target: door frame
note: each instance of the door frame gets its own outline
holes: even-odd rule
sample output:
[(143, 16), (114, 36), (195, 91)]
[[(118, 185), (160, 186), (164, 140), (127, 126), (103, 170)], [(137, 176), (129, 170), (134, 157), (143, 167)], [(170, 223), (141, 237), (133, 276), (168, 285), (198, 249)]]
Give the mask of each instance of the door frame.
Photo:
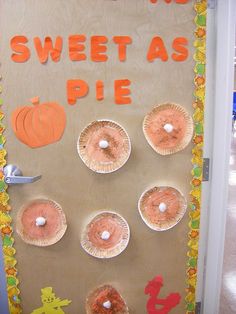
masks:
[[(218, 0), (216, 6), (214, 22), (209, 19), (210, 24), (208, 28), (214, 27), (215, 31), (209, 29), (209, 33), (213, 36), (215, 35), (215, 45), (210, 43), (208, 47), (209, 73), (210, 76), (207, 87), (207, 99), (206, 107), (210, 108), (212, 116), (208, 121), (213, 120), (209, 123), (212, 130), (212, 135), (210, 139), (207, 135), (205, 145), (209, 147), (204, 152), (208, 151), (211, 156), (211, 175), (210, 182), (208, 187), (203, 187), (203, 197), (205, 188), (209, 190), (209, 201), (206, 205), (205, 214), (202, 218), (208, 218), (208, 221), (203, 224), (201, 231), (205, 237), (205, 256), (202, 254), (200, 246), (201, 260), (204, 260), (204, 266), (202, 272), (203, 281), (202, 298), (202, 314), (215, 314), (219, 313), (220, 294), (221, 290), (225, 232), (228, 197), (228, 187), (229, 165), (231, 134), (232, 105), (232, 98), (234, 75), (234, 52), (235, 38), (236, 6), (235, 0)], [(209, 11), (209, 18), (211, 14)]]

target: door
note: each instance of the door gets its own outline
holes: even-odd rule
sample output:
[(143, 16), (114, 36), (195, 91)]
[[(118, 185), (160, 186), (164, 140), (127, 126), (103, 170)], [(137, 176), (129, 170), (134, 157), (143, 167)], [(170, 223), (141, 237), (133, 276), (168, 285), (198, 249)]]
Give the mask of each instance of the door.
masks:
[[(225, 231), (228, 199), (229, 171), (230, 147), (232, 128), (232, 101), (234, 66), (235, 18), (235, 1), (224, 1), (220, 0), (217, 4), (215, 12), (209, 13), (213, 17), (209, 32), (210, 33), (214, 30), (216, 45), (209, 44), (209, 56), (215, 54), (216, 73), (213, 74), (210, 69), (209, 73), (208, 85), (211, 79), (213, 87), (210, 89), (216, 91), (212, 94), (209, 90), (208, 99), (213, 105), (211, 111), (214, 123), (211, 134), (212, 134), (210, 141), (205, 142), (212, 144), (212, 149), (210, 144), (209, 156), (212, 156), (212, 173), (209, 191), (209, 210), (208, 214), (209, 220), (208, 232), (206, 244), (207, 248), (205, 262), (206, 260), (204, 279), (204, 290), (203, 313), (220, 313), (220, 297), (222, 281)], [(227, 42), (224, 46), (220, 45), (220, 40), (225, 37)], [(221, 126), (220, 130), (218, 127), (219, 123)], [(231, 280), (228, 284), (232, 285)]]
[[(25, 177), (40, 176), (36, 182), (25, 184), (11, 184), (8, 188), (11, 210), (13, 234), (15, 254), (11, 247), (12, 236), (4, 229), (5, 264), (7, 269), (8, 291), (11, 313), (44, 313), (85, 313), (86, 299), (90, 292), (103, 285), (109, 284), (121, 294), (131, 313), (151, 313), (150, 304), (158, 309), (158, 291), (152, 292), (146, 287), (150, 282), (160, 288), (159, 298), (164, 299), (164, 307), (173, 313), (193, 313), (199, 224), (201, 172), (201, 153), (204, 92), (205, 38), (205, 1), (198, 2), (194, 10), (195, 1), (150, 1), (146, 0), (90, 1), (1, 1), (1, 67), (4, 107), (7, 163), (20, 167)], [(194, 141), (188, 142), (174, 154), (159, 154), (151, 146), (152, 140), (147, 131), (146, 138), (143, 132), (143, 119), (156, 105), (167, 103), (180, 105), (191, 123), (189, 115), (194, 118)], [(94, 141), (93, 124), (91, 132), (91, 122), (102, 120), (115, 124), (126, 138), (127, 149), (124, 158), (115, 170), (105, 174), (97, 168), (93, 171), (87, 167), (82, 142)], [(88, 223), (99, 213), (110, 210), (127, 225), (126, 242), (118, 255), (111, 258), (97, 258), (87, 253), (81, 238)], [(174, 188), (181, 192), (182, 210), (175, 223), (159, 228), (163, 231), (154, 230), (141, 218), (142, 208), (141, 195), (149, 189), (163, 187)], [(52, 224), (56, 223), (58, 237), (46, 243), (38, 240), (43, 228), (51, 223), (50, 215), (38, 220), (37, 241), (31, 244), (28, 235), (35, 227), (25, 211), (43, 204), (45, 212), (55, 205), (61, 214), (52, 218)], [(51, 42), (54, 48), (50, 55), (45, 52)], [(100, 143), (99, 149), (106, 149), (107, 143)], [(42, 106), (35, 115), (33, 106)], [(195, 38), (196, 21), (198, 25), (198, 39)], [(23, 219), (28, 229), (21, 230)], [(110, 305), (106, 304), (102, 310), (107, 311)], [(185, 198), (189, 205), (185, 213)], [(176, 294), (174, 298), (166, 298), (172, 293)], [(188, 283), (186, 295), (186, 270)], [(196, 48), (198, 54), (193, 58)], [(17, 259), (17, 266), (12, 265)]]

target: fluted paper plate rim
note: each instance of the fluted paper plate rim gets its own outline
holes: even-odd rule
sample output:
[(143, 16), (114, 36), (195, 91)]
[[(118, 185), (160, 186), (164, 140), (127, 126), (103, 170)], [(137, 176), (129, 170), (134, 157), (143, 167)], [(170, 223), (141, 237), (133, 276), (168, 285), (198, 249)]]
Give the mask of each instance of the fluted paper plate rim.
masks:
[[(58, 203), (53, 200), (45, 198), (38, 198), (29, 201), (20, 208), (17, 214), (16, 223), (16, 230), (18, 234), (25, 243), (30, 244), (35, 246), (44, 247), (52, 245), (58, 242), (64, 235), (66, 231), (67, 227), (66, 217), (64, 212), (62, 208)], [(22, 216), (25, 210), (26, 209), (32, 204), (36, 203), (39, 202), (47, 202), (52, 203), (55, 208), (58, 212), (61, 220), (61, 227), (59, 231), (52, 237), (51, 238), (42, 240), (38, 239), (33, 239), (28, 236), (27, 235), (24, 231), (24, 228), (22, 222)]]
[[(131, 154), (131, 141), (129, 136), (125, 128), (118, 123), (112, 120), (108, 119), (99, 119), (91, 122), (86, 126), (84, 128), (81, 132), (78, 138), (77, 145), (77, 150), (79, 155), (81, 159), (88, 168), (93, 171), (97, 173), (104, 174), (106, 174), (114, 172), (120, 169), (128, 160)], [(127, 150), (125, 156), (125, 157), (110, 164), (102, 164), (98, 162), (92, 162), (86, 155), (86, 153), (83, 153), (84, 149), (83, 144), (81, 143), (83, 138), (91, 127), (99, 123), (103, 123), (103, 122), (111, 125), (117, 129), (125, 135), (125, 139), (127, 143)]]
[(104, 284), (102, 285), (101, 285), (96, 288), (95, 288), (89, 292), (86, 298), (86, 314), (93, 314), (90, 308), (90, 299), (94, 297), (97, 291), (102, 290), (106, 288), (111, 288), (116, 290), (116, 291), (120, 296), (124, 302), (125, 306), (125, 309), (121, 312), (115, 314), (129, 314), (129, 309), (125, 300), (121, 294), (113, 285), (109, 284)]
[[(159, 186), (156, 185), (152, 187), (145, 190), (141, 195), (138, 202), (138, 210), (141, 217), (144, 223), (151, 229), (155, 231), (161, 232), (166, 231), (173, 228), (174, 227), (181, 221), (185, 214), (188, 206), (186, 198), (180, 190), (172, 186), (167, 186), (163, 185)], [(148, 218), (144, 215), (142, 208), (143, 202), (147, 195), (153, 193), (151, 192), (164, 188), (169, 188), (173, 189), (178, 192), (182, 199), (183, 206), (182, 207), (180, 212), (177, 216), (177, 220), (176, 218), (171, 225), (168, 225), (163, 227), (157, 226), (157, 224), (150, 222)]]
[[(162, 103), (155, 106), (154, 107), (144, 118), (143, 123), (143, 132), (146, 139), (149, 145), (159, 154), (164, 156), (167, 155), (173, 154), (183, 150), (184, 149), (188, 146), (192, 139), (193, 135), (194, 126), (192, 117), (184, 107), (176, 103), (170, 102), (165, 102), (167, 103)], [(168, 108), (172, 109), (177, 110), (183, 114), (186, 120), (187, 126), (186, 133), (182, 141), (177, 145), (173, 148), (169, 148), (165, 149), (159, 147), (153, 144), (147, 133), (147, 129), (149, 125), (150, 118), (158, 112), (162, 110), (164, 108)]]
[[(129, 243), (130, 237), (130, 228), (128, 223), (123, 216), (114, 211), (108, 210), (104, 210), (97, 212), (90, 216), (81, 234), (81, 245), (87, 254), (100, 259), (107, 259), (115, 257), (121, 254), (127, 247)], [(87, 236), (88, 230), (91, 223), (96, 219), (106, 215), (113, 216), (121, 222), (123, 227), (125, 228), (126, 234), (122, 241), (113, 248), (109, 249), (100, 249), (95, 247), (89, 240)]]

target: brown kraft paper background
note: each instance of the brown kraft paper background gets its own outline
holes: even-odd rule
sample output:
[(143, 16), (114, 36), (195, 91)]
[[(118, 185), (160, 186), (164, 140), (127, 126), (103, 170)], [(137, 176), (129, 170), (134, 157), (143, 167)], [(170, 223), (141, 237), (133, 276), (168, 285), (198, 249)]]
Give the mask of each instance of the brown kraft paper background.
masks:
[[(60, 242), (50, 247), (41, 248), (27, 245), (14, 233), (23, 310), (24, 314), (31, 313), (33, 309), (41, 306), (40, 294), (43, 287), (52, 286), (57, 297), (72, 299), (71, 305), (62, 309), (69, 314), (85, 313), (85, 299), (89, 291), (104, 283), (111, 283), (119, 290), (126, 301), (132, 314), (145, 314), (148, 297), (144, 293), (145, 284), (159, 274), (164, 277), (164, 287), (160, 292), (163, 297), (172, 292), (179, 292), (182, 298), (181, 304), (170, 313), (185, 313), (185, 280), (188, 221), (187, 213), (178, 225), (166, 232), (155, 232), (148, 228), (141, 219), (137, 207), (138, 200), (143, 191), (155, 185), (171, 185), (181, 190), (187, 198), (190, 190), (191, 144), (183, 151), (171, 156), (159, 156), (148, 144), (142, 132), (142, 123), (144, 116), (156, 104), (168, 101), (179, 103), (192, 113), (193, 91), (193, 72), (194, 0), (185, 5), (167, 4), (162, 1), (155, 5), (146, 0), (71, 0), (65, 1), (31, 0), (2, 1), (0, 17), (1, 38), (0, 49), (4, 93), (3, 91), (7, 145), (8, 163), (20, 165), (25, 175), (42, 175), (42, 179), (34, 184), (9, 187), (10, 201), (14, 223), (18, 209), (31, 199), (42, 197), (52, 199), (59, 203), (65, 211), (68, 223), (68, 230)], [(78, 137), (83, 128), (91, 121), (102, 118), (115, 120), (126, 129), (131, 139), (132, 145), (131, 157), (122, 169), (111, 174), (103, 175), (94, 173), (87, 168), (79, 158), (76, 146)], [(32, 150), (17, 140), (9, 124), (11, 112), (18, 106), (28, 103), (29, 98), (39, 95), (42, 102), (56, 100), (65, 107), (67, 115), (67, 125), (62, 141), (48, 146)], [(128, 248), (118, 257), (107, 260), (99, 260), (86, 254), (80, 246), (80, 233), (89, 216), (95, 212), (104, 209), (117, 210), (128, 222), (131, 229), (131, 238)], [(63, 50), (60, 63), (53, 63), (50, 58), (47, 64), (41, 65), (33, 46), (33, 38), (37, 36), (43, 40), (45, 36), (50, 36), (53, 40), (59, 35), (63, 37)], [(67, 79), (83, 79), (89, 83), (90, 90), (88, 95), (73, 106), (68, 106), (66, 96), (66, 83)], [(28, 45), (31, 49), (31, 58), (25, 63), (15, 63), (11, 60), (10, 39), (16, 35), (25, 35), (29, 40)], [(109, 58), (106, 63), (96, 63), (91, 61), (89, 55), (90, 35), (106, 35), (109, 40), (107, 53)], [(87, 60), (82, 62), (71, 62), (68, 55), (68, 35), (85, 34), (87, 38), (86, 45)], [(127, 79), (132, 81), (132, 105), (115, 105), (113, 90), (114, 79)], [(165, 42), (170, 59), (166, 62), (158, 60), (150, 64), (146, 59), (147, 50), (153, 36), (161, 36)], [(184, 62), (174, 62), (171, 58), (172, 42), (175, 37), (186, 37), (189, 41), (189, 58)], [(112, 41), (114, 35), (130, 35), (134, 43), (127, 47), (127, 62), (118, 62), (117, 47)], [(95, 80), (104, 80), (105, 90), (105, 99), (99, 103), (95, 97)]]

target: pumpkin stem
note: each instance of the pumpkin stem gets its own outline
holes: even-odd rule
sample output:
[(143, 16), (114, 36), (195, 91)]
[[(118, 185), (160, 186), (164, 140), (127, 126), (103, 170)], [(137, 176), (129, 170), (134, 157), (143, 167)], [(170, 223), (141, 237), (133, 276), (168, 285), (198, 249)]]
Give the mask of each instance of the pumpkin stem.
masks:
[(40, 100), (39, 101), (39, 96), (37, 96), (30, 99), (30, 100), (32, 104), (37, 105), (39, 104)]

